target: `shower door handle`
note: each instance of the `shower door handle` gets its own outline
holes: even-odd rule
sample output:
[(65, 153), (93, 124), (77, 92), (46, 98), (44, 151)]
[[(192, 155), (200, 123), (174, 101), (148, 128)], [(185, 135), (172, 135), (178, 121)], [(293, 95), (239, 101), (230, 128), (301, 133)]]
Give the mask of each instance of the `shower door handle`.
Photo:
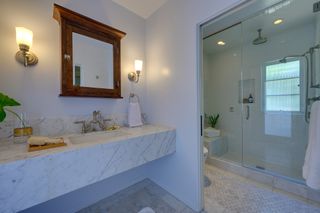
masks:
[(203, 135), (203, 117), (204, 116), (200, 115), (200, 132), (201, 138)]
[(250, 116), (250, 107), (248, 104), (246, 107), (246, 120), (249, 120)]

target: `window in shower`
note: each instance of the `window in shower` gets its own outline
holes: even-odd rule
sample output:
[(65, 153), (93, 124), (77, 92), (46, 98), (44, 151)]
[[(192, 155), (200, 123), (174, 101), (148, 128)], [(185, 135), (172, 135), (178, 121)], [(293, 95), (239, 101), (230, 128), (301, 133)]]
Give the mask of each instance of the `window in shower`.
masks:
[(301, 87), (300, 60), (293, 60), (285, 63), (279, 63), (281, 62), (273, 63), (269, 63), (265, 65), (264, 79), (265, 85), (264, 98), (265, 96), (265, 112), (301, 112)]

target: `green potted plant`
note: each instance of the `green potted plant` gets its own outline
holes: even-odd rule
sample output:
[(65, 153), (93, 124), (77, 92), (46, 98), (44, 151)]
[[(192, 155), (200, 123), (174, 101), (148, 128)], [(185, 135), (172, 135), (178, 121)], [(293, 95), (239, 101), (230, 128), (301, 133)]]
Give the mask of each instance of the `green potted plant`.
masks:
[(212, 114), (214, 115), (209, 115), (208, 118), (208, 122), (212, 128), (215, 128), (218, 122), (218, 120), (220, 116), (219, 114)]
[(205, 116), (207, 119), (207, 121), (210, 127), (206, 128), (204, 131), (204, 135), (207, 137), (215, 137), (220, 136), (220, 130), (216, 129), (217, 124), (220, 117), (220, 115), (218, 114), (211, 114), (209, 115), (205, 114)]
[(4, 121), (6, 117), (6, 111), (11, 113), (16, 117), (18, 118), (21, 123), (22, 128), (15, 128), (14, 131), (14, 136), (17, 137), (28, 136), (32, 135), (32, 129), (31, 127), (27, 127), (25, 121), (15, 112), (7, 108), (8, 107), (19, 106), (21, 105), (19, 102), (12, 98), (0, 92), (0, 123)]

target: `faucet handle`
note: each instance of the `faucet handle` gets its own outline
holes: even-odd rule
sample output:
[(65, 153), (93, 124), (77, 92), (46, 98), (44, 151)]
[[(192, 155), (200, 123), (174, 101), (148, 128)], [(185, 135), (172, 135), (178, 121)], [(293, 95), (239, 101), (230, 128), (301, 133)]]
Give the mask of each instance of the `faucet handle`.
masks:
[(97, 111), (97, 118), (101, 120), (102, 119), (103, 119), (101, 112), (102, 111)]
[(97, 110), (94, 110), (92, 114), (93, 116), (93, 120), (96, 121), (97, 119), (101, 119), (101, 112)]

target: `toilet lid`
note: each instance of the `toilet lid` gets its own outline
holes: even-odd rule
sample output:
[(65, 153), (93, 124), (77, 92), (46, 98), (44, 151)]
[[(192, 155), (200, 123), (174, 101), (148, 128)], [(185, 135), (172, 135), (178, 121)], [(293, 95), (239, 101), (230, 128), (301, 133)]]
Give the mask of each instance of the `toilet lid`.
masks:
[(205, 147), (203, 147), (203, 153), (206, 154), (208, 153), (208, 149)]

